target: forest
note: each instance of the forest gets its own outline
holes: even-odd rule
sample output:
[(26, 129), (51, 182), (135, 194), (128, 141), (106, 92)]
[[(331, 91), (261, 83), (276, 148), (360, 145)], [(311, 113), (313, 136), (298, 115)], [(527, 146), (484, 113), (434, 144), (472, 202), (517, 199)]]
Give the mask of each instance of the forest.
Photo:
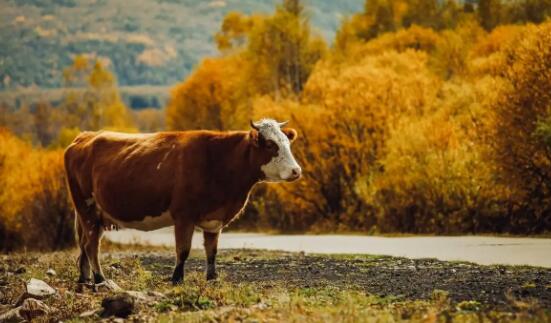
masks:
[(132, 111), (122, 102), (115, 75), (100, 60), (79, 55), (62, 71), (65, 84), (78, 85), (79, 90), (67, 90), (58, 105), (40, 104), (18, 108), (0, 105), (0, 245), (6, 250), (18, 248), (59, 249), (73, 244), (71, 208), (64, 183), (62, 160), (63, 149), (80, 130), (112, 129), (126, 132), (199, 129), (248, 130), (250, 121), (268, 117), (286, 121), (299, 132), (292, 151), (303, 168), (303, 177), (299, 182), (280, 185), (258, 185), (246, 212), (228, 230), (325, 233), (332, 232), (375, 234), (400, 233), (435, 234), (472, 234), (477, 233), (528, 234), (545, 233), (551, 230), (551, 26), (551, 2), (547, 0), (484, 0), (468, 2), (429, 0), (366, 0), (363, 10), (343, 20), (331, 44), (313, 30), (301, 0), (282, 0), (272, 14), (229, 12), (214, 36), (218, 53), (203, 59), (183, 81), (173, 86), (166, 108)]

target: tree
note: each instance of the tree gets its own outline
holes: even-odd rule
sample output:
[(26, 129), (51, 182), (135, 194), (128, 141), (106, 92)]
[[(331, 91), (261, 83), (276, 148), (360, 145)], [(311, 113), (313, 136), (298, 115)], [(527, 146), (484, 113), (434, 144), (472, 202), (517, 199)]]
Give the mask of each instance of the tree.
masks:
[(272, 94), (277, 98), (288, 95), (296, 95), (300, 93), (315, 64), (323, 55), (326, 49), (325, 42), (319, 37), (312, 36), (307, 18), (300, 0), (287, 0), (278, 6), (274, 15), (263, 20), (256, 27), (251, 30), (246, 54), (247, 58), (251, 63), (247, 71), (249, 82), (255, 86), (255, 92), (262, 94)]
[(88, 130), (111, 129), (125, 131), (136, 131), (129, 110), (123, 103), (117, 88), (115, 78), (112, 73), (108, 71), (100, 61), (96, 59), (92, 59), (82, 56), (76, 56), (72, 65), (64, 70), (64, 76), (67, 88), (71, 88), (65, 95), (63, 104), (62, 105), (67, 117), (66, 127), (76, 127), (83, 130)]
[(168, 128), (177, 130), (196, 129), (209, 129), (226, 130), (246, 127), (248, 123), (248, 115), (246, 101), (247, 86), (242, 81), (241, 73), (245, 62), (240, 56), (229, 56), (223, 58), (203, 60), (191, 76), (183, 83), (177, 86), (172, 90), (171, 97), (166, 112), (166, 120)]
[(511, 187), (514, 193), (511, 208), (512, 216), (511, 221), (513, 225), (527, 229), (530, 233), (551, 229), (551, 147), (546, 144), (545, 125), (550, 115), (551, 97), (551, 23), (546, 23), (526, 30), (513, 46), (506, 49), (501, 76), (505, 84), (492, 106), (496, 113), (494, 157), (500, 168), (500, 178)]

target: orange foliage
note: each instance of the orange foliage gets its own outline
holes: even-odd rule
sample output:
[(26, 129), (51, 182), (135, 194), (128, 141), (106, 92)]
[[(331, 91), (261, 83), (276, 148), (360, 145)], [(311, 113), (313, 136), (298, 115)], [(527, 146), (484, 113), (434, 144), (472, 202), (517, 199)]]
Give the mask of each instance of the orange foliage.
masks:
[(230, 56), (219, 59), (206, 59), (199, 66), (194, 74), (183, 83), (173, 89), (170, 102), (167, 108), (167, 125), (169, 129), (181, 130), (192, 129), (217, 129), (222, 130), (243, 127), (248, 124), (246, 108), (242, 108), (241, 103), (247, 91), (240, 77), (240, 72), (243, 68), (244, 60), (238, 56)]
[[(167, 118), (177, 120), (171, 127), (229, 129), (223, 122), (232, 119), (219, 111), (232, 111), (242, 122), (231, 122), (233, 128), (245, 128), (246, 120), (267, 117), (291, 120), (291, 125), (299, 131), (299, 138), (293, 145), (294, 154), (303, 168), (303, 179), (297, 183), (269, 185), (258, 190), (247, 213), (236, 225), (293, 231), (339, 231), (451, 233), (472, 232), (539, 232), (551, 229), (549, 202), (551, 198), (550, 176), (551, 118), (549, 114), (549, 83), (549, 24), (499, 27), (489, 33), (482, 29), (470, 13), (458, 14), (459, 9), (450, 2), (420, 9), (410, 6), (415, 0), (393, 2), (377, 1), (366, 6), (366, 12), (343, 23), (333, 51), (308, 63), (304, 79), (297, 83), (285, 77), (291, 55), (286, 42), (301, 33), (290, 13), (279, 8), (275, 16), (256, 20), (247, 31), (238, 28), (240, 47), (233, 47), (232, 55), (205, 61), (190, 78), (175, 90)], [(419, 25), (402, 28), (407, 22), (423, 21), (423, 9), (433, 17)], [(242, 23), (243, 16), (228, 16), (226, 22)], [(275, 30), (286, 37), (272, 37)], [(522, 36), (521, 46), (515, 45)], [(438, 30), (446, 26), (455, 28)]]
[(47, 151), (40, 149), (34, 149), (28, 144), (17, 138), (4, 129), (0, 129), (0, 185), (3, 189), (0, 193), (0, 250), (7, 251), (24, 246), (28, 248), (43, 249), (57, 249), (73, 245), (73, 218), (64, 181), (62, 151), (58, 150)]

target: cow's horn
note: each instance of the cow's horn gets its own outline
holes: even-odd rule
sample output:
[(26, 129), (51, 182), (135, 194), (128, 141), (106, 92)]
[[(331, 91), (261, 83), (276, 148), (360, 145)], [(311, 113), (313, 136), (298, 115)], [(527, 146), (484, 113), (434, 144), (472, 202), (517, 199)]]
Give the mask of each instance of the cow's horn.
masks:
[(259, 131), (259, 126), (255, 124), (251, 119), (250, 121), (250, 126), (254, 129), (258, 131)]
[(281, 128), (285, 126), (289, 121), (288, 120), (283, 122), (278, 123), (279, 127)]

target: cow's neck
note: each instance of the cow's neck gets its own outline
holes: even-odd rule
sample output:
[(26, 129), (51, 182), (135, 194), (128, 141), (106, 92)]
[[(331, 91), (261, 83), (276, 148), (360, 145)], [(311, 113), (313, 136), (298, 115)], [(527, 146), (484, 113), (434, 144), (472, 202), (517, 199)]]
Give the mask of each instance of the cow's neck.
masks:
[(230, 134), (222, 140), (224, 141), (224, 145), (230, 146), (227, 155), (220, 159), (224, 164), (220, 166), (223, 169), (222, 176), (224, 176), (227, 182), (231, 183), (231, 188), (237, 195), (248, 194), (254, 185), (260, 181), (259, 165), (254, 165), (254, 161), (251, 155), (252, 153), (252, 147), (248, 141), (248, 133), (239, 132), (238, 133)]

